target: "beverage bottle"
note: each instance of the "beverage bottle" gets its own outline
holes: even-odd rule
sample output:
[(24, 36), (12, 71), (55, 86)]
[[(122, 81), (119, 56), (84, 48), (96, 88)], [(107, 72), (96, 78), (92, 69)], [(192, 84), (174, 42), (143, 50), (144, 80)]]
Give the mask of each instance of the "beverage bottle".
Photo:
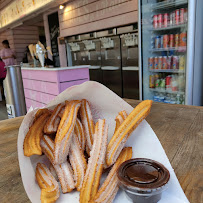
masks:
[(159, 102), (164, 102), (165, 97), (163, 93), (161, 93), (159, 97)]
[(176, 77), (175, 75), (172, 75), (171, 85), (172, 87), (171, 86), (172, 90), (173, 91), (177, 91), (177, 85), (178, 87)]
[(181, 101), (180, 94), (177, 94), (176, 99), (176, 104), (181, 104)]
[(184, 75), (180, 75), (178, 78), (178, 90), (180, 91), (184, 91), (185, 85), (185, 79)]
[(158, 102), (159, 101), (159, 97), (158, 93), (155, 93), (154, 98), (153, 96), (153, 101)]
[(175, 96), (172, 96), (170, 102), (170, 104), (176, 104), (176, 100)]
[(164, 100), (164, 103), (170, 103), (170, 94), (166, 94), (166, 96)]

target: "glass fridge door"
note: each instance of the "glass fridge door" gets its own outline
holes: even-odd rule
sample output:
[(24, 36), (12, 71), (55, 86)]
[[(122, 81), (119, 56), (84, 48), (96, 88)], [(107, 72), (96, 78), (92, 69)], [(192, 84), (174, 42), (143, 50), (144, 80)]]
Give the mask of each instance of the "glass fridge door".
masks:
[(184, 104), (185, 102), (186, 67), (187, 51), (187, 24), (188, 0), (140, 0), (140, 38), (141, 55), (142, 85), (142, 95), (143, 99), (150, 99), (159, 102), (174, 104)]

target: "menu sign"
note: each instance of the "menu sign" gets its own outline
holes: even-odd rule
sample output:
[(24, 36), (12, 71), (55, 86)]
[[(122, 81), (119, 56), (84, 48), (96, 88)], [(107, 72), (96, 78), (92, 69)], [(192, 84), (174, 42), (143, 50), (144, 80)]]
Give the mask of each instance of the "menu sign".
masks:
[(6, 7), (0, 11), (0, 28), (2, 28), (17, 20), (18, 20), (29, 14), (46, 5), (49, 3), (55, 1), (53, 0), (14, 0), (13, 2)]
[(54, 65), (55, 67), (59, 67), (60, 65), (59, 55), (58, 46), (59, 28), (59, 25), (58, 12), (57, 12), (55, 13), (54, 13), (50, 15), (48, 15), (49, 30), (50, 32), (51, 45), (53, 56)]

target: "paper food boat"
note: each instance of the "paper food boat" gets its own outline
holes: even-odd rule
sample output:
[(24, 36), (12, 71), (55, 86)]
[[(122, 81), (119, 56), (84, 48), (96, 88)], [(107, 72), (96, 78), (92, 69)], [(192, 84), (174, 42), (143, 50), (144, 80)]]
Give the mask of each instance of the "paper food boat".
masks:
[[(109, 126), (109, 140), (113, 134), (115, 126), (115, 117), (121, 110), (125, 110), (128, 114), (134, 109), (121, 98), (104, 86), (96, 82), (89, 81), (91, 82), (86, 82), (80, 85), (74, 86), (69, 88), (63, 92), (47, 105), (48, 108), (53, 109), (58, 103), (62, 103), (66, 100), (81, 99), (87, 99), (90, 103), (94, 120), (96, 121), (100, 118), (105, 118)], [(162, 198), (158, 203), (185, 203), (189, 202), (186, 197), (182, 189), (167, 157), (156, 135), (148, 123), (144, 120), (132, 134), (125, 146), (132, 146), (133, 150), (133, 158), (147, 158), (155, 160), (163, 164), (170, 172), (170, 179), (167, 190), (162, 193)], [(40, 203), (40, 189), (37, 184), (35, 178), (35, 168), (37, 162), (47, 162), (47, 158), (44, 156), (39, 156), (35, 155), (30, 157), (25, 157), (23, 153), (23, 144), (24, 138), (29, 129), (34, 117), (37, 108), (26, 115), (19, 129), (18, 142), (18, 156), (21, 174), (24, 187), (27, 194), (32, 203)], [(79, 192), (75, 191), (70, 193), (64, 194), (61, 193), (60, 197), (57, 201), (57, 203), (68, 202), (75, 203), (79, 202)], [(119, 191), (114, 201), (116, 203), (130, 203), (123, 191), (119, 190)]]

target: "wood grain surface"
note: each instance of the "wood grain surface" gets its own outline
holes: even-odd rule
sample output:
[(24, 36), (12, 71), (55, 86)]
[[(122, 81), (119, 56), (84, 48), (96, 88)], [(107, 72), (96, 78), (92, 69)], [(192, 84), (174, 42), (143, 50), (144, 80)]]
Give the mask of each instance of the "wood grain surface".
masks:
[[(199, 107), (154, 103), (152, 107), (150, 115), (146, 119), (157, 135), (174, 169), (180, 183), (187, 197), (191, 203), (202, 203), (203, 197), (202, 198), (203, 190), (203, 163), (202, 159), (203, 151), (203, 107)], [(7, 203), (7, 202), (11, 203), (15, 202), (22, 203), (30, 202), (23, 187), (18, 163), (17, 148), (17, 142), (18, 130), (23, 118), (23, 117), (7, 120), (0, 122), (0, 190), (0, 202)], [(126, 99), (127, 102), (134, 107), (140, 102), (138, 101)]]

